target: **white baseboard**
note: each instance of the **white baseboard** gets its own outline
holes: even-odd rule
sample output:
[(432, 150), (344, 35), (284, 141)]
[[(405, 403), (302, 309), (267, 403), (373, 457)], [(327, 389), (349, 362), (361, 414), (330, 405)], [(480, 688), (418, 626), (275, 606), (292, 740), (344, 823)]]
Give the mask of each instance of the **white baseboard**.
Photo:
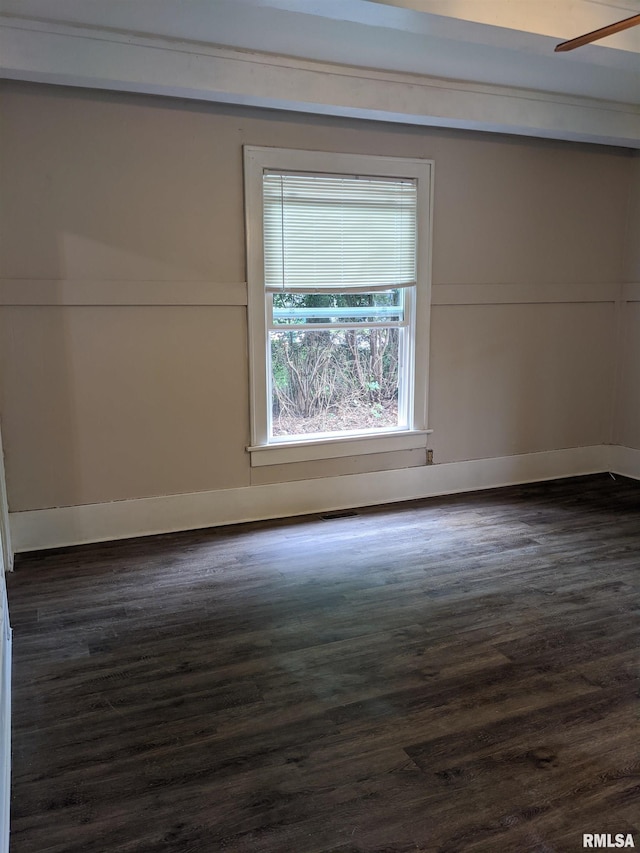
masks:
[(434, 496), (606, 471), (612, 469), (606, 464), (608, 448), (600, 445), (512, 456), (442, 464), (437, 465), (241, 488), (12, 513), (10, 517), (12, 541), (17, 553), (72, 545), (223, 525), (241, 522), (298, 515)]
[(607, 470), (620, 475), (640, 480), (640, 450), (617, 445), (612, 445), (604, 449), (608, 452), (608, 459)]

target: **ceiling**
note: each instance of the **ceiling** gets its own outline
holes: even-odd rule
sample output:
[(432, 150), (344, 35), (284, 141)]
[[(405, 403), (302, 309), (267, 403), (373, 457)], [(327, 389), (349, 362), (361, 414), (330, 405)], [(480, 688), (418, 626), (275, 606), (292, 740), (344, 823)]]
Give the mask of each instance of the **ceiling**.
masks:
[(168, 95), (407, 123), (479, 129), (621, 145), (640, 149), (640, 26), (570, 53), (554, 54), (556, 43), (640, 12), (640, 0), (3, 0), (0, 22), (0, 74), (9, 78)]

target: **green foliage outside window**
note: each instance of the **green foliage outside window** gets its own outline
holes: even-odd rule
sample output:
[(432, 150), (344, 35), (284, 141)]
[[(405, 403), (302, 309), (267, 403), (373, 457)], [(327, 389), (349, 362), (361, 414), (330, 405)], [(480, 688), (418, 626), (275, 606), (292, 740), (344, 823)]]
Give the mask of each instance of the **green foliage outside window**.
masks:
[[(397, 304), (397, 292), (366, 294), (275, 294), (273, 300), (274, 308), (296, 308), (301, 310), (300, 319), (290, 317), (283, 326), (270, 332), (272, 384), (272, 419), (274, 436), (390, 427), (398, 425), (398, 370), (400, 329), (392, 326), (366, 327), (363, 323), (377, 321), (376, 306)], [(372, 307), (372, 315), (359, 320), (359, 324), (344, 328), (311, 329), (314, 308), (363, 308)], [(344, 311), (336, 320), (344, 323)], [(304, 323), (305, 328), (295, 328)]]

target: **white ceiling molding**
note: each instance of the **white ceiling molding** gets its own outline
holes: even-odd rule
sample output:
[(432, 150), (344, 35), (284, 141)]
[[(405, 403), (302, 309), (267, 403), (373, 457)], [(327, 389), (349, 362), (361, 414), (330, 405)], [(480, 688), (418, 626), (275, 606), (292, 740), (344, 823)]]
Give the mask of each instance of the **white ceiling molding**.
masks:
[(218, 48), (206, 43), (132, 34), (112, 30), (4, 16), (0, 21), (0, 74), (5, 78), (84, 87), (157, 94), (202, 100), (404, 123), (491, 131), (640, 148), (640, 106), (632, 104), (504, 86), (451, 80), (422, 75), (382, 71), (232, 48)]

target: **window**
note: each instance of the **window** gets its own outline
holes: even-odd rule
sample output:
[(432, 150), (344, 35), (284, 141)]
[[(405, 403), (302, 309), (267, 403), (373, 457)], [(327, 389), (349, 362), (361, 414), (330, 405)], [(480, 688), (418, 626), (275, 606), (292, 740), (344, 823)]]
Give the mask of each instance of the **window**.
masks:
[(245, 151), (245, 178), (252, 411), (252, 465), (260, 465), (426, 446), (426, 425), (431, 209), (431, 165), (429, 161), (247, 147)]

